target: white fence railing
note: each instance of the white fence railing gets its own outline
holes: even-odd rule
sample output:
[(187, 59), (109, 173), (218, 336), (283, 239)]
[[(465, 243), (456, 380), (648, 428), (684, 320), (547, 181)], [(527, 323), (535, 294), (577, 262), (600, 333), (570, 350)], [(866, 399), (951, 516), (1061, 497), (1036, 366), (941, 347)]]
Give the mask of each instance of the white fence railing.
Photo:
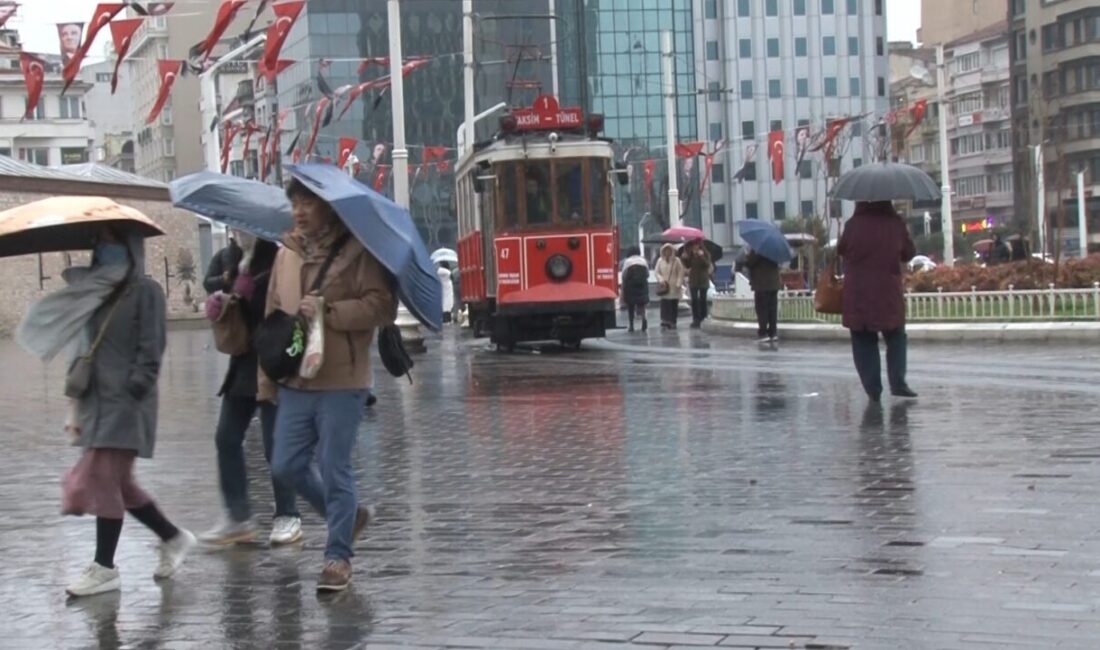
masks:
[[(1100, 282), (1089, 289), (1055, 289), (1053, 285), (1046, 289), (993, 291), (907, 293), (905, 297), (908, 322), (960, 322), (1069, 321), (1100, 320)], [(779, 319), (788, 322), (840, 322), (840, 316), (817, 313), (813, 306), (812, 292), (781, 292), (779, 300)], [(716, 319), (754, 322), (756, 318), (753, 297), (725, 293), (719, 295), (714, 302), (713, 314)]]

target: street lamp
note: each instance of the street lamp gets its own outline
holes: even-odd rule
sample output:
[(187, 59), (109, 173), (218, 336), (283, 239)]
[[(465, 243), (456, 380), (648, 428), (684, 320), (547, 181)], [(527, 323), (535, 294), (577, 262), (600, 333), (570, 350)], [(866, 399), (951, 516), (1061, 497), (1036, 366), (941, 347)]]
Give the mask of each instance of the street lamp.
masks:
[[(951, 188), (949, 166), (949, 146), (947, 130), (947, 109), (945, 101), (945, 70), (943, 45), (938, 45), (936, 49), (936, 75), (935, 86), (937, 91), (939, 140), (941, 164), (941, 202), (942, 228), (944, 240), (944, 262), (946, 266), (954, 266), (954, 230), (951, 199)], [(910, 69), (910, 75), (928, 85), (933, 85), (928, 69), (916, 62)]]

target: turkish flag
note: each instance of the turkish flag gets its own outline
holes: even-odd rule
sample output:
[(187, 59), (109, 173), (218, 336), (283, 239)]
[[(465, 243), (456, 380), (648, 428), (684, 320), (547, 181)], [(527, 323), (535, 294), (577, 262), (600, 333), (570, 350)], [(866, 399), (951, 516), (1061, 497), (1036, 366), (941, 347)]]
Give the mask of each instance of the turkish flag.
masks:
[(372, 57), (370, 58), (362, 59), (358, 69), (357, 74), (361, 76), (367, 71), (370, 66), (375, 65), (382, 67), (389, 67), (389, 57)]
[(417, 58), (412, 58), (405, 62), (402, 67), (402, 76), (407, 77), (414, 71), (431, 63), (432, 59), (431, 57), (415, 57)]
[(144, 7), (139, 3), (133, 1), (130, 5), (139, 16), (163, 16), (170, 12), (176, 2), (150, 2)]
[(225, 135), (222, 148), (221, 157), (221, 173), (225, 173), (227, 169), (233, 141), (240, 130), (240, 126), (234, 122), (230, 122), (225, 125)]
[(105, 27), (120, 13), (127, 7), (127, 3), (98, 3), (92, 20), (87, 26), (83, 43), (79, 49), (70, 60), (66, 62), (63, 71), (63, 77), (65, 85), (62, 91), (62, 96), (76, 78), (83, 60), (101, 29)]
[(259, 180), (262, 182), (265, 181), (268, 175), (269, 167), (269, 144), (271, 133), (270, 127), (261, 140), (260, 147), (260, 158), (259, 162), (260, 170), (260, 176)]
[(261, 131), (260, 127), (250, 120), (245, 126), (243, 145), (243, 153), (245, 160), (249, 159), (250, 146), (252, 135)]
[(269, 29), (267, 35), (267, 39), (263, 56), (267, 69), (272, 70), (277, 68), (277, 60), (282, 47), (290, 31), (306, 3), (302, 0), (294, 1), (277, 3), (272, 6), (276, 19)]
[[(331, 100), (327, 97), (322, 97), (318, 102), (314, 110), (314, 120), (310, 138), (307, 145), (305, 153), (307, 158), (312, 155), (319, 131), (323, 124), (331, 120), (332, 109), (331, 104)], [(327, 112), (328, 118), (324, 117)]]
[(927, 110), (927, 105), (928, 103), (926, 99), (921, 99), (916, 102), (909, 110), (912, 122), (905, 135), (907, 139), (911, 134), (922, 122)]
[(210, 56), (214, 48), (236, 17), (241, 8), (245, 5), (247, 0), (223, 0), (218, 10), (214, 25), (201, 46), (201, 62), (205, 62)]
[(643, 164), (643, 171), (644, 187), (647, 203), (650, 201), (651, 188), (653, 183), (656, 169), (656, 160), (646, 160)]
[(378, 192), (382, 192), (386, 182), (389, 165), (378, 165), (373, 184), (374, 190)]
[[(337, 117), (337, 121), (341, 119), (355, 102), (365, 91), (376, 88), (381, 88), (389, 86), (389, 77), (382, 78), (370, 81), (354, 86), (349, 89), (345, 106)], [(344, 94), (340, 92), (343, 88), (337, 90), (337, 95)]]
[(24, 78), (27, 91), (27, 102), (23, 120), (32, 116), (40, 100), (44, 83), (45, 67), (45, 61), (39, 57), (25, 52), (20, 52), (20, 64)]
[(689, 143), (680, 143), (675, 145), (675, 152), (677, 157), (684, 158), (693, 158), (699, 156), (703, 151), (705, 146), (705, 142), (691, 142)]
[(278, 75), (297, 62), (293, 60), (286, 60), (280, 59), (277, 63), (276, 68), (272, 70), (268, 70), (264, 60), (260, 60), (257, 67), (258, 75), (262, 77), (270, 83)]
[(450, 162), (446, 160), (441, 160), (436, 163), (437, 171), (441, 174), (448, 173), (451, 168)]
[(127, 55), (132, 43), (133, 36), (143, 23), (143, 18), (117, 20), (110, 23), (112, 39), (116, 53), (116, 60), (111, 82), (111, 95), (115, 94), (117, 87), (120, 65)]
[(166, 104), (171, 91), (182, 70), (183, 60), (158, 60), (158, 69), (161, 82), (157, 98), (153, 107), (146, 121), (147, 125), (153, 123), (157, 118)]
[(781, 129), (777, 131), (772, 131), (769, 135), (769, 156), (771, 160), (773, 182), (778, 183), (784, 179), (784, 169), (785, 147), (784, 133)]
[(434, 163), (438, 168), (440, 160), (442, 161), (447, 152), (447, 148), (444, 146), (424, 146), (423, 152), (421, 169), (425, 170)]
[(355, 138), (351, 137), (341, 137), (339, 141), (339, 153), (336, 166), (343, 169), (349, 158), (354, 151), (359, 141)]
[(18, 4), (13, 0), (2, 0), (0, 3), (0, 28), (3, 28), (6, 23), (16, 12), (18, 8)]

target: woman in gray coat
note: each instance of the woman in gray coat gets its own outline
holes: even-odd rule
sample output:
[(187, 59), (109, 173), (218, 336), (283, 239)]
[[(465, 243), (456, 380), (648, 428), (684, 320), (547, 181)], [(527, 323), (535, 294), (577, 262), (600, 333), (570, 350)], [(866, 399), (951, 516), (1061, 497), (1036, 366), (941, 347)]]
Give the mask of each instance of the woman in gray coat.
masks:
[(159, 579), (173, 576), (196, 541), (193, 535), (168, 521), (148, 494), (138, 486), (132, 473), (135, 457), (152, 458), (155, 442), (158, 400), (157, 383), (165, 344), (166, 301), (158, 283), (144, 276), (143, 239), (107, 227), (98, 234), (90, 269), (72, 269), (66, 275), (69, 286), (38, 301), (28, 312), (18, 334), (21, 344), (45, 359), (54, 356), (74, 333), (79, 341), (78, 353), (91, 359), (90, 379), (84, 388), (67, 387), (71, 402), (66, 429), (84, 451), (76, 465), (66, 474), (63, 483), (63, 514), (96, 516), (96, 558), (80, 578), (66, 590), (76, 598), (120, 589), (120, 580), (113, 559), (127, 511), (161, 538), (159, 561), (153, 577)]

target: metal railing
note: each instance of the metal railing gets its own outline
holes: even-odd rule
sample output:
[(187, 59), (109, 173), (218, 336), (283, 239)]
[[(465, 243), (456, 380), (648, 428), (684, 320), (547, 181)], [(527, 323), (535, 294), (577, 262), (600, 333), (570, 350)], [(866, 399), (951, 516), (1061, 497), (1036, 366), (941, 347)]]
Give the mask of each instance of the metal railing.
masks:
[[(1100, 321), (1100, 283), (1096, 283), (1089, 289), (1056, 289), (1052, 284), (1046, 289), (1018, 290), (1011, 286), (1006, 291), (991, 291), (949, 292), (907, 293), (905, 297), (907, 320), (911, 322), (959, 322)], [(840, 323), (840, 315), (819, 314), (813, 307), (813, 292), (781, 292), (779, 299), (779, 317), (782, 322)], [(737, 296), (724, 292), (715, 299), (713, 309), (714, 317), (723, 320), (756, 322), (753, 296)]]

